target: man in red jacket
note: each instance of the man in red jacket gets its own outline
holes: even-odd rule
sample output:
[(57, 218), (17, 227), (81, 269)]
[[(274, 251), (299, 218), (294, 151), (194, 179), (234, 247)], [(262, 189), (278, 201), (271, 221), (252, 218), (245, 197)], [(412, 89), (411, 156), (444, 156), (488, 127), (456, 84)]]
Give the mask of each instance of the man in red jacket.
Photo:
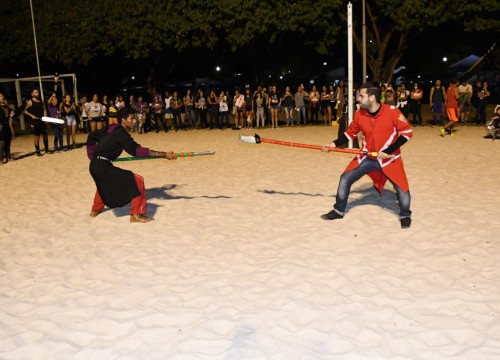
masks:
[(385, 183), (388, 179), (393, 185), (396, 191), (400, 208), (400, 218), (401, 228), (409, 228), (411, 224), (410, 195), (409, 186), (404, 169), (400, 148), (404, 144), (413, 136), (411, 126), (402, 113), (396, 107), (380, 103), (381, 92), (377, 83), (368, 82), (360, 86), (358, 99), (361, 109), (355, 113), (353, 121), (345, 133), (336, 140), (324, 146), (323, 150), (327, 152), (329, 147), (338, 147), (356, 138), (361, 131), (363, 137), (362, 150), (370, 152), (378, 152), (377, 158), (370, 155), (358, 155), (350, 163), (341, 176), (333, 209), (320, 217), (326, 220), (333, 220), (343, 218), (352, 184), (367, 174), (373, 180), (375, 188), (381, 193)]

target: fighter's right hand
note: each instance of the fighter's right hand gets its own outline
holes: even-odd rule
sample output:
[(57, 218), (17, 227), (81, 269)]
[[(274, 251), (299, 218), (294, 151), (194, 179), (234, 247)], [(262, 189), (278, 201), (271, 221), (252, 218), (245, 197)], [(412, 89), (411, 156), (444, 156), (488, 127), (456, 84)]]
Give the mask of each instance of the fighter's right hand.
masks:
[(171, 160), (175, 159), (174, 160), (177, 158), (176, 153), (169, 151), (171, 152), (167, 152), (165, 153), (166, 155), (166, 159)]
[(334, 142), (330, 142), (332, 143), (326, 144), (324, 145), (322, 149), (322, 152), (329, 152), (330, 150), (330, 148), (335, 148), (336, 146)]

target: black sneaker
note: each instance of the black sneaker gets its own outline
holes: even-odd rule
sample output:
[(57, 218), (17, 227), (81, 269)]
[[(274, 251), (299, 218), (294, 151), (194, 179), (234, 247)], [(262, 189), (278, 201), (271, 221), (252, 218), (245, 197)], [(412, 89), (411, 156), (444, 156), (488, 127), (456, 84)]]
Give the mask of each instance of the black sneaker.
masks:
[(400, 218), (401, 228), (404, 229), (410, 228), (411, 224), (411, 220), (412, 221), (410, 217), (405, 217), (401, 219)]
[(321, 215), (321, 218), (325, 220), (329, 220), (342, 219), (343, 217), (343, 215), (339, 214), (337, 211), (333, 210), (332, 209), (329, 213)]
[(40, 156), (39, 157), (43, 156), (43, 155), (40, 150), (37, 150), (36, 152), (36, 156)]

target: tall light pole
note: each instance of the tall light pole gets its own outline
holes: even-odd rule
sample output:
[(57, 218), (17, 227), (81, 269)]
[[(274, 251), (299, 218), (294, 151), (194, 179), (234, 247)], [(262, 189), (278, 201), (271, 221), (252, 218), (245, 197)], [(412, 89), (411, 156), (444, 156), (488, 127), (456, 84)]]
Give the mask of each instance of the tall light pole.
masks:
[(32, 0), (30, 0), (30, 4), (32, 21), (33, 33), (34, 37), (34, 41), (36, 57), (38, 73), (39, 82), (41, 99), (43, 102), (44, 98), (42, 85), (39, 59), (37, 42), (35, 26), (34, 15), (33, 9)]
[(366, 29), (365, 8), (365, 1), (367, 0), (362, 0), (362, 68), (363, 78), (362, 83), (366, 82), (367, 72), (366, 48)]
[[(353, 35), (352, 8), (352, 4), (350, 1), (347, 6), (348, 24), (347, 23), (348, 31), (348, 99), (347, 97), (348, 105), (348, 113), (347, 128), (351, 124), (353, 116), (353, 107), (354, 105), (352, 93), (353, 95), (353, 39), (352, 41)], [(352, 139), (349, 142), (349, 148), (352, 148), (353, 144)]]

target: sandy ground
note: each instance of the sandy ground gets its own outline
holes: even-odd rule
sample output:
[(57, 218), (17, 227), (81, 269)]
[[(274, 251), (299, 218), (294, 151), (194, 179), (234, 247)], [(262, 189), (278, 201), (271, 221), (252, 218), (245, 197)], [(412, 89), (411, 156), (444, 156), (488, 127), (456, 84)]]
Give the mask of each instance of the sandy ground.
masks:
[[(106, 211), (93, 220), (89, 215), (95, 187), (88, 171), (88, 161), (83, 148), (39, 158), (32, 156), (0, 166), (2, 210), (0, 225), (0, 359), (423, 359), (500, 359), (500, 211), (498, 190), (500, 141), (483, 140), (484, 128), (460, 127), (457, 136), (440, 138), (438, 130), (428, 126), (415, 128), (415, 138), (404, 146), (403, 155), (412, 193), (413, 224), (409, 230), (400, 229), (394, 192), (389, 184), (380, 198), (366, 176), (353, 186), (346, 217), (339, 221), (327, 222), (318, 217), (331, 209), (339, 177), (352, 156), (269, 144), (251, 145), (238, 142), (238, 131), (195, 131), (133, 135), (140, 144), (158, 150), (190, 151), (215, 150), (217, 155), (182, 159), (123, 162), (116, 165), (131, 169), (145, 177), (148, 194), (148, 213), (157, 220), (148, 224), (129, 224), (128, 207)], [(323, 145), (336, 137), (337, 127), (321, 126), (259, 130), (261, 137)], [(12, 151), (19, 155), (33, 150), (31, 137), (15, 138)]]

